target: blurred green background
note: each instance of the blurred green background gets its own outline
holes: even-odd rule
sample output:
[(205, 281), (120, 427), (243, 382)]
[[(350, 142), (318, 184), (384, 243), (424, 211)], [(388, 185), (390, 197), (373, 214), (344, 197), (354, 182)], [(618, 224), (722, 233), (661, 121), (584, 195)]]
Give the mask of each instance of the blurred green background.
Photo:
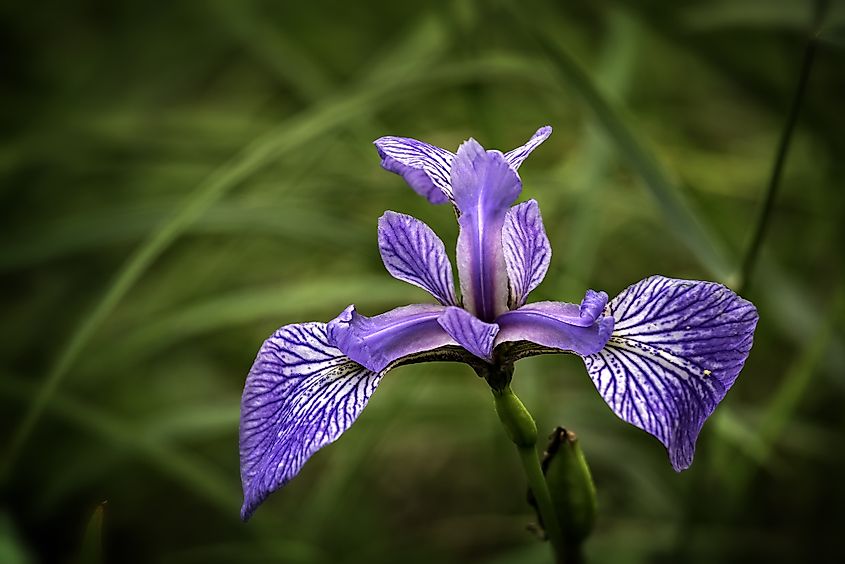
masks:
[[(457, 229), (450, 209), (430, 206), (380, 166), (371, 140), (387, 134), (417, 137), (451, 149), (471, 135), (488, 147), (510, 150), (547, 122), (556, 132), (523, 166), (524, 196), (539, 200), (554, 251), (550, 273), (532, 298), (578, 301), (587, 286), (612, 294), (652, 273), (741, 284), (737, 274), (756, 225), (811, 28), (813, 1), (725, 0), (690, 2), (326, 2), (121, 2), (4, 3), (0, 10), (0, 171), (0, 274), (4, 291), (0, 295), (0, 562), (91, 562), (406, 562), (544, 563), (548, 552), (525, 528), (532, 521), (519, 464), (494, 415), (489, 391), (466, 366), (441, 364), (404, 367), (387, 377), (357, 423), (338, 442), (315, 455), (295, 481), (269, 499), (249, 524), (241, 524), (237, 439), (239, 398), (245, 375), (262, 340), (281, 324), (332, 318), (351, 302), (367, 315), (430, 297), (384, 272), (376, 245), (376, 221), (385, 208), (412, 214), (430, 224), (453, 250)], [(514, 386), (544, 430), (560, 424), (579, 433), (599, 490), (600, 518), (587, 550), (590, 562), (837, 562), (845, 507), (843, 287), (845, 12), (836, 1), (829, 6), (767, 237), (745, 296), (757, 304), (761, 319), (746, 370), (702, 434), (693, 469), (676, 475), (658, 441), (619, 421), (596, 394), (578, 357), (529, 358), (518, 365)], [(97, 556), (86, 524), (103, 500), (103, 554)]]

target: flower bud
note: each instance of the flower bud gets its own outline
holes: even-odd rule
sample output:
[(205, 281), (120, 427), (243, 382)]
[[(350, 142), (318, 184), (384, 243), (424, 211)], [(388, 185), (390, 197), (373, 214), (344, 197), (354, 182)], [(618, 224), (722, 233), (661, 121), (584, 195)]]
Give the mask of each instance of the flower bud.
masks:
[(595, 488), (586, 459), (574, 433), (559, 427), (553, 431), (542, 461), (542, 466), (549, 490), (564, 536), (571, 545), (579, 545), (589, 536), (594, 524), (596, 512), (596, 499)]

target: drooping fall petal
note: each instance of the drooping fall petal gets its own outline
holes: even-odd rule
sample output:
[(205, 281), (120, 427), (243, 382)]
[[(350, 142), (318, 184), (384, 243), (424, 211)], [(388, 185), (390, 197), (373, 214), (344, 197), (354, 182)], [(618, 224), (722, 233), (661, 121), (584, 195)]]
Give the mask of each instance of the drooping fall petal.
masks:
[(304, 323), (282, 327), (264, 342), (248, 375), (242, 397), (240, 420), (240, 465), (244, 499), (241, 515), (244, 520), (248, 519), (269, 494), (283, 486), (298, 473), (307, 460), (319, 449), (337, 439), (356, 419), (375, 390), (381, 376), (352, 361), (328, 342), (325, 323)]
[(755, 306), (718, 283), (682, 280), (653, 276), (631, 286), (610, 302), (609, 309), (615, 320), (615, 327), (608, 343), (602, 350), (584, 358), (587, 369), (600, 394), (620, 418), (652, 434), (665, 445), (673, 467), (680, 472), (692, 463), (696, 441), (703, 424), (732, 386), (750, 351), (758, 316)]

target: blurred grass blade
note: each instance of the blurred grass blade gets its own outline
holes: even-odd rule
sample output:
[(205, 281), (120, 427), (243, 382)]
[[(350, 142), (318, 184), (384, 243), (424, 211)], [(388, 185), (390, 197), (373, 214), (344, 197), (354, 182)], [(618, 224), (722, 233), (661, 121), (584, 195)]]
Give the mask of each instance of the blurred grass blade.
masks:
[[(564, 273), (566, 282), (561, 296), (577, 295), (588, 284), (597, 258), (597, 252), (600, 241), (600, 221), (599, 213), (602, 208), (603, 184), (614, 157), (612, 141), (590, 121), (585, 127), (583, 146), (583, 159), (579, 159), (579, 171), (575, 182), (578, 192), (575, 203), (576, 211), (570, 239), (563, 247), (567, 257), (563, 262), (567, 267)], [(624, 97), (636, 66), (636, 57), (640, 31), (635, 21), (623, 12), (611, 12), (607, 21), (607, 37), (596, 73), (596, 80), (606, 92), (613, 93), (618, 100)]]
[(811, 2), (797, 2), (793, 0), (712, 0), (706, 3), (694, 4), (681, 12), (682, 24), (687, 28), (699, 32), (704, 31), (721, 30), (729, 27), (769, 29), (773, 27), (781, 27), (787, 29), (799, 29), (811, 13)]
[[(764, 465), (767, 459), (768, 451), (767, 444), (759, 429), (738, 415), (734, 409), (726, 409), (722, 405), (718, 416), (712, 418), (713, 429), (723, 442), (722, 452), (726, 454), (734, 448), (759, 465)], [(717, 453), (711, 458), (726, 464), (726, 459)], [(714, 466), (722, 466), (718, 461)]]
[(138, 330), (126, 334), (119, 343), (113, 343), (90, 362), (108, 372), (110, 367), (125, 362), (139, 362), (157, 353), (164, 347), (173, 345), (195, 336), (221, 329), (272, 318), (282, 324), (289, 322), (306, 321), (297, 317), (315, 311), (334, 308), (339, 312), (353, 296), (362, 296), (356, 302), (358, 309), (365, 312), (377, 313), (401, 303), (410, 303), (425, 299), (417, 289), (384, 276), (360, 277), (347, 277), (342, 286), (338, 286), (336, 277), (327, 272), (322, 280), (304, 280), (279, 289), (251, 289), (218, 296), (211, 300), (194, 304), (178, 309), (141, 326)]
[[(841, 322), (845, 308), (845, 288), (840, 287), (836, 297), (832, 301), (827, 317), (785, 373), (777, 389), (765, 407), (761, 418), (756, 425), (757, 435), (760, 441), (759, 454), (752, 459), (761, 466), (770, 462), (773, 450), (782, 436), (786, 433), (800, 406), (812, 387), (814, 379), (818, 374), (820, 365), (832, 341), (837, 324)], [(735, 461), (728, 476), (736, 492), (742, 492), (753, 475), (754, 467), (742, 462)], [(723, 450), (723, 460), (729, 455)]]
[(280, 32), (267, 20), (257, 15), (255, 5), (250, 2), (231, 2), (224, 0), (215, 0), (209, 4), (208, 14), (214, 18), (216, 25), (221, 27), (250, 49), (253, 54), (286, 86), (292, 88), (301, 100), (306, 103), (324, 96), (333, 86), (326, 74), (301, 46)]
[[(399, 45), (385, 51), (393, 53), (385, 59), (390, 68), (375, 66), (371, 76), (385, 77), (385, 80), (373, 81), (367, 76), (360, 85), (348, 92), (339, 92), (326, 102), (317, 105), (288, 120), (246, 146), (237, 156), (213, 172), (197, 186), (182, 206), (131, 255), (89, 314), (85, 316), (59, 353), (30, 404), (22, 421), (15, 431), (9, 448), (0, 469), (0, 482), (5, 479), (50, 398), (102, 323), (154, 262), (189, 226), (226, 193), (254, 173), (286, 152), (298, 148), (335, 127), (362, 114), (371, 113), (387, 94), (396, 94), (404, 91), (403, 70), (409, 61), (395, 59), (394, 55), (405, 51), (406, 47)], [(439, 50), (442, 42), (438, 38), (439, 27), (433, 19), (424, 19), (415, 31), (404, 36), (403, 40), (417, 46), (430, 45)]]
[[(186, 448), (175, 448), (160, 440), (168, 435), (156, 430), (149, 432), (147, 426), (127, 423), (93, 406), (64, 395), (55, 399), (48, 406), (51, 412), (65, 423), (90, 433), (111, 445), (114, 450), (126, 449), (140, 462), (148, 464), (166, 476), (181, 484), (184, 489), (193, 493), (234, 521), (238, 519), (238, 509), (241, 503), (241, 493), (236, 482), (229, 477), (223, 476), (209, 463), (185, 452)], [(267, 551), (281, 557), (293, 546), (296, 552), (307, 551), (316, 558), (319, 553), (318, 547), (299, 541), (279, 538), (277, 521), (271, 515), (251, 524), (245, 531), (254, 536)], [(0, 375), (0, 395), (19, 401), (31, 396), (35, 386), (7, 373)]]
[(28, 552), (23, 545), (9, 517), (4, 513), (0, 513), (0, 561), (4, 564), (32, 564), (33, 562)]
[(597, 122), (614, 143), (627, 164), (637, 172), (657, 202), (665, 221), (685, 244), (704, 267), (718, 280), (727, 281), (734, 270), (722, 245), (705, 226), (682, 193), (677, 189), (655, 157), (622, 116), (621, 112), (602, 94), (584, 70), (560, 45), (555, 32), (548, 24), (535, 19), (530, 20), (515, 7), (509, 4), (510, 12), (521, 25), (525, 36), (531, 39), (553, 64), (559, 79), (578, 94), (591, 111)]
[[(235, 3), (219, 0), (213, 3), (214, 9), (209, 12), (216, 15), (217, 24), (235, 37), (282, 83), (296, 91), (303, 102), (329, 98), (337, 86), (332, 78), (301, 45), (287, 37), (257, 13), (252, 3)], [(379, 132), (383, 130), (372, 115), (362, 113), (343, 125), (353, 139), (359, 139), (368, 149), (372, 138), (371, 132)], [(423, 65), (438, 52), (430, 48), (431, 43), (418, 45), (416, 41), (429, 42), (426, 33), (420, 33), (404, 50), (405, 57)], [(379, 65), (392, 69), (396, 68), (393, 62), (383, 60)]]
[[(160, 204), (94, 211), (45, 225), (34, 236), (0, 248), (0, 272), (35, 266), (70, 255), (98, 250), (106, 246), (120, 245), (140, 239), (152, 232), (178, 203), (169, 201)], [(183, 234), (222, 234), (245, 233), (266, 234), (296, 241), (336, 245), (348, 245), (363, 241), (364, 234), (358, 225), (333, 216), (317, 208), (305, 209), (275, 204), (253, 204), (228, 201), (211, 207), (191, 225), (185, 228)], [(295, 182), (288, 181), (278, 186), (278, 192), (288, 191)], [(321, 225), (319, 230), (312, 229), (313, 225)]]
[(103, 538), (102, 531), (106, 502), (102, 502), (96, 508), (92, 514), (85, 529), (80, 548), (78, 558), (74, 561), (78, 564), (101, 564), (104, 562), (103, 553)]
[[(215, 474), (208, 465), (164, 444), (152, 439), (141, 429), (126, 423), (90, 405), (79, 402), (65, 395), (54, 400), (50, 405), (51, 412), (69, 424), (92, 433), (119, 448), (129, 449), (140, 459), (152, 465), (165, 474), (179, 481), (186, 488), (235, 517), (240, 503), (240, 495), (231, 480)], [(0, 394), (20, 401), (32, 395), (34, 386), (8, 374), (3, 374), (0, 380)]]

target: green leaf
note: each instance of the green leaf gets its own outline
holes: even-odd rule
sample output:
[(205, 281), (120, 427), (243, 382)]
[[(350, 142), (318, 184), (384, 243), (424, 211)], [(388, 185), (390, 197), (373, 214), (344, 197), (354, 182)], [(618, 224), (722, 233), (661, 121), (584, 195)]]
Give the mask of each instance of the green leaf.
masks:
[(78, 555), (76, 559), (76, 564), (100, 564), (104, 562), (103, 551), (103, 536), (102, 531), (106, 502), (103, 502), (96, 507), (91, 516), (85, 529)]

